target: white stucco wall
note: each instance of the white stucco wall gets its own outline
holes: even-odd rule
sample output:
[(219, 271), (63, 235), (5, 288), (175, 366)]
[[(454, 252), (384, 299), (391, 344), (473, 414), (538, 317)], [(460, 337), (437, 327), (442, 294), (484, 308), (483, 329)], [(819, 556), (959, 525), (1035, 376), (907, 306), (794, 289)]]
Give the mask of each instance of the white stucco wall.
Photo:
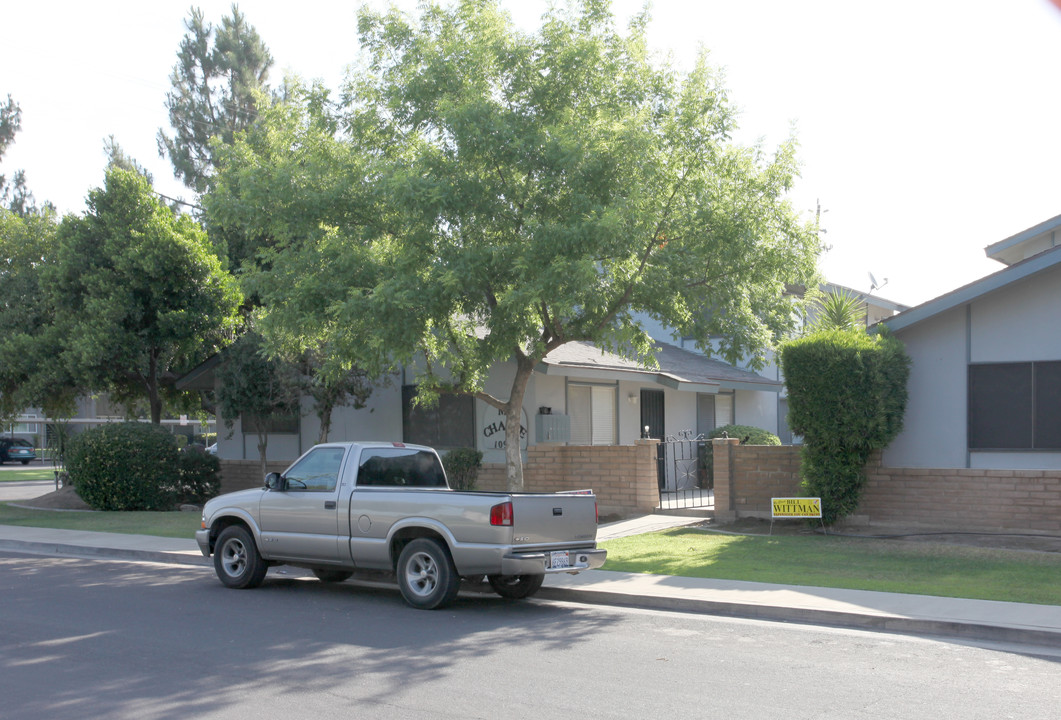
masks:
[(969, 305), (955, 308), (896, 333), (905, 344), (912, 361), (908, 404), (903, 431), (883, 453), (883, 463), (890, 467), (908, 467), (1022, 469), (1061, 469), (1061, 452), (967, 452), (967, 363), (1061, 360), (1061, 336), (1053, 325), (1061, 300), (1061, 267), (1056, 267), (980, 297)]
[(890, 467), (966, 467), (966, 338), (965, 308), (958, 308), (895, 334), (905, 345), (912, 362), (908, 390), (908, 403), (902, 432), (883, 452), (883, 463)]

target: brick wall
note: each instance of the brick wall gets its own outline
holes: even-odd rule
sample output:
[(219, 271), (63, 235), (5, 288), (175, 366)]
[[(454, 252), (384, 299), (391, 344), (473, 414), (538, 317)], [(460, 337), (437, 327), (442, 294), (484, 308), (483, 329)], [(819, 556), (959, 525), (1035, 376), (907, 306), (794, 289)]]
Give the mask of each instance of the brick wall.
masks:
[(1051, 532), (1061, 531), (1061, 471), (1035, 470), (924, 469), (918, 468), (887, 468), (872, 462), (867, 469), (868, 481), (858, 513), (871, 523), (908, 524), (947, 529), (982, 530), (1021, 530)]
[[(656, 440), (642, 440), (632, 446), (580, 446), (536, 445), (528, 448), (524, 474), (524, 489), (529, 492), (551, 492), (592, 488), (597, 497), (600, 515), (627, 515), (653, 512), (658, 506), (658, 489), (656, 467)], [(501, 464), (484, 464), (476, 486), (481, 490), (502, 491), (506, 489), (505, 466)]]
[[(261, 469), (261, 464), (259, 460), (223, 460), (221, 462), (222, 481), (221, 486), (221, 494), (249, 488), (263, 487), (264, 479)], [(291, 465), (289, 461), (267, 463), (267, 472), (281, 472)]]
[[(1024, 530), (1050, 532), (1061, 532), (1061, 471), (898, 468), (881, 467), (880, 453), (875, 453), (867, 465), (867, 484), (857, 513), (849, 521), (870, 524), (908, 525), (957, 530)], [(716, 518), (729, 519), (739, 516), (770, 517), (770, 497), (799, 495), (799, 448), (795, 446), (742, 446), (731, 440), (715, 440), (715, 498)]]

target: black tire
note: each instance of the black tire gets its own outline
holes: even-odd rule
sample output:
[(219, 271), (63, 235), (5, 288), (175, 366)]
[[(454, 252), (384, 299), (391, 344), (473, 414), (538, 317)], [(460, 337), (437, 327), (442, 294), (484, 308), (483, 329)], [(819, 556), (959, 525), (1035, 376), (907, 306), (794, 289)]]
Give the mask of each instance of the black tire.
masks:
[(28, 465), (30, 461), (31, 460), (21, 460), (21, 464), (26, 465)]
[(237, 589), (251, 589), (260, 586), (264, 579), (269, 566), (262, 558), (249, 531), (241, 525), (233, 525), (224, 529), (220, 534), (215, 544), (214, 555), (214, 565), (217, 576), (226, 587)]
[(429, 538), (419, 538), (407, 543), (399, 557), (397, 567), (398, 582), (403, 599), (414, 608), (431, 610), (441, 608), (451, 603), (457, 596), (460, 585), (460, 580), (447, 549), (437, 540)]
[(533, 575), (489, 575), (487, 579), (492, 589), (500, 596), (509, 599), (523, 599), (534, 595), (542, 586), (544, 579), (543, 573)]
[(312, 571), (316, 578), (322, 582), (329, 583), (337, 583), (342, 582), (350, 578), (354, 573), (350, 571), (323, 569), (313, 569)]

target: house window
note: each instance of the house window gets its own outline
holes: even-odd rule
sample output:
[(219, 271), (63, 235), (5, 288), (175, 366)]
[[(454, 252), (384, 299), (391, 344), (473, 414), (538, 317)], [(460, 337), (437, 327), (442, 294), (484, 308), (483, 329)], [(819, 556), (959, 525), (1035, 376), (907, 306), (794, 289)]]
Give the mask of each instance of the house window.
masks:
[(991, 363), (969, 365), (968, 373), (968, 446), (972, 450), (1061, 450), (1061, 361), (1045, 362)]
[(405, 442), (441, 448), (475, 447), (475, 402), (473, 396), (443, 394), (439, 396), (436, 404), (431, 407), (413, 404), (419, 387), (415, 385), (404, 385), (402, 390), (403, 438)]
[(254, 413), (242, 413), (241, 418), (241, 426), (244, 434), (256, 434), (261, 430), (268, 434), (299, 434), (299, 417), (297, 413), (262, 416)]
[(715, 398), (715, 428), (734, 424), (734, 393), (719, 393)]
[(602, 386), (596, 385), (570, 384), (568, 388), (568, 413), (570, 417), (570, 445), (617, 445), (616, 416), (616, 401), (617, 385)]

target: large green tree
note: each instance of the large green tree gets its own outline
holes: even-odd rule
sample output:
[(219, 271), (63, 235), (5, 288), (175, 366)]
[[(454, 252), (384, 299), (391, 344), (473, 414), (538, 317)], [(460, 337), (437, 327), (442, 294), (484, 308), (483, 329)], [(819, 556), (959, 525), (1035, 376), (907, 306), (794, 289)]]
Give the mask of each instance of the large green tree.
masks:
[(176, 177), (198, 193), (205, 192), (215, 164), (212, 138), (218, 137), (223, 144), (231, 143), (236, 133), (250, 125), (256, 117), (262, 97), (259, 92), (268, 89), (268, 72), (274, 61), (268, 49), (254, 28), (234, 3), (230, 16), (224, 17), (217, 28), (207, 22), (201, 9), (194, 7), (185, 23), (188, 32), (181, 42), (171, 79), (172, 89), (167, 95), (166, 104), (174, 134), (170, 136), (160, 129), (158, 135), (159, 155), (170, 159)]
[[(646, 46), (647, 15), (635, 17), (625, 35), (615, 29), (607, 0), (587, 0), (549, 13), (536, 33), (520, 33), (493, 0), (467, 0), (447, 8), (427, 4), (415, 20), (400, 13), (361, 11), (359, 28), (364, 57), (348, 81), (343, 103), (334, 113), (310, 94), (300, 109), (273, 112), (224, 158), (216, 198), (206, 199), (212, 216), (247, 225), (271, 209), (272, 238), (300, 236), (297, 242), (274, 244), (263, 284), (266, 334), (288, 344), (327, 348), (332, 363), (376, 368), (401, 363), (414, 371), (422, 394), (469, 393), (505, 413), (508, 487), (523, 488), (518, 421), (530, 375), (548, 353), (570, 341), (587, 341), (652, 363), (652, 344), (637, 317), (653, 317), (726, 359), (762, 362), (766, 348), (792, 328), (795, 315), (785, 287), (813, 282), (819, 245), (812, 227), (800, 221), (785, 197), (797, 173), (794, 140), (769, 153), (730, 141), (737, 121), (724, 89), (704, 57), (686, 75), (654, 59)], [(506, 359), (515, 367), (507, 396), (484, 391), (487, 374)]]
[(27, 407), (43, 407), (51, 418), (71, 415), (71, 406), (79, 390), (59, 358), (61, 338), (52, 325), (53, 308), (48, 304), (44, 276), (48, 265), (55, 262), (57, 245), (57, 219), (53, 210), (46, 209), (23, 215), (0, 208), (0, 327), (5, 328), (4, 340), (0, 345), (0, 422), (6, 423)]
[(67, 216), (59, 227), (57, 257), (46, 278), (50, 305), (65, 339), (63, 358), (94, 390), (106, 390), (123, 402), (139, 397), (147, 401), (152, 422), (160, 423), (165, 398), (175, 398), (173, 385), (179, 373), (219, 349), (232, 335), (240, 296), (234, 280), (224, 271), (204, 232), (192, 218), (177, 215), (158, 200), (146, 179), (134, 172), (114, 167), (107, 171), (105, 185), (90, 192), (85, 217)]
[[(0, 205), (21, 216), (26, 217), (35, 214), (38, 210), (33, 196), (26, 185), (25, 172), (17, 169), (9, 182), (5, 175), (0, 174)], [(21, 108), (9, 94), (6, 103), (0, 106), (0, 160), (21, 128)], [(51, 206), (46, 203), (45, 210)]]

